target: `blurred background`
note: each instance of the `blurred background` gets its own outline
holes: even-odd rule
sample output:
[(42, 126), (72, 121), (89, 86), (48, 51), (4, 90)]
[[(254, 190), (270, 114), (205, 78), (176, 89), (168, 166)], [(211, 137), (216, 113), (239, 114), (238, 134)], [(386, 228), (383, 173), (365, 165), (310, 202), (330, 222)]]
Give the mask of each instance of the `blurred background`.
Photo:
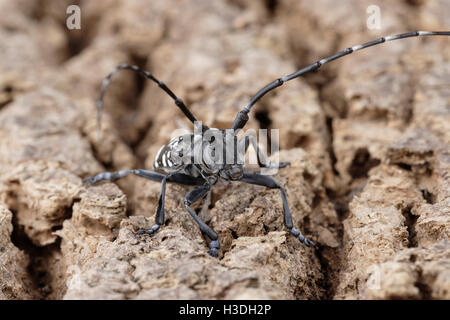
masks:
[[(12, 213), (13, 243), (25, 252), (25, 268), (31, 269), (33, 286), (41, 286), (38, 294), (14, 289), (7, 298), (63, 298), (65, 290), (55, 291), (65, 281), (68, 261), (57, 271), (48, 271), (48, 261), (59, 261), (77, 249), (64, 247), (63, 222), (72, 217), (72, 204), (78, 200), (79, 178), (105, 171), (142, 167), (151, 169), (154, 157), (160, 146), (168, 142), (175, 129), (192, 127), (169, 97), (154, 84), (129, 71), (121, 71), (114, 76), (106, 96), (102, 140), (97, 141), (95, 106), (102, 80), (120, 63), (134, 64), (153, 73), (184, 100), (195, 116), (211, 127), (230, 128), (236, 114), (261, 87), (273, 80), (348, 47), (388, 35), (418, 30), (450, 30), (450, 2), (445, 0), (346, 0), (342, 1), (324, 0), (216, 0), (104, 0), (100, 1), (0, 0), (0, 202)], [(320, 276), (315, 281), (316, 289), (292, 292), (279, 298), (449, 298), (449, 273), (444, 277), (435, 269), (428, 274), (413, 264), (404, 267), (378, 264), (405, 257), (392, 258), (403, 249), (425, 247), (449, 238), (448, 203), (449, 199), (450, 93), (450, 50), (448, 37), (427, 37), (396, 41), (370, 48), (326, 65), (318, 71), (288, 83), (266, 96), (253, 108), (248, 128), (279, 128), (281, 150), (303, 149), (318, 172), (318, 192), (311, 199), (330, 208), (329, 216), (321, 209), (320, 218), (305, 218), (302, 223), (326, 247), (316, 257)], [(153, 216), (160, 185), (129, 179), (118, 184), (129, 198), (122, 215)], [(391, 274), (401, 274), (398, 292), (386, 283), (386, 290), (369, 290), (372, 265)], [(377, 215), (367, 221), (357, 215), (369, 212), (380, 214), (388, 207), (395, 211), (399, 227)], [(80, 29), (69, 30), (66, 23), (73, 13), (65, 11), (71, 4), (80, 7)], [(380, 183), (389, 177), (398, 177), (378, 189), (370, 189), (370, 182)], [(358, 240), (373, 232), (387, 234), (387, 238)], [(363, 198), (362, 203), (352, 202), (356, 193)], [(372, 28), (377, 12), (379, 16), (378, 28)], [(222, 199), (219, 192), (212, 195), (214, 202)], [(449, 262), (447, 243), (444, 249), (445, 261)], [(359, 229), (361, 224), (375, 226), (371, 229)], [(439, 276), (444, 287), (434, 286)], [(176, 298), (191, 298), (180, 293)], [(12, 275), (10, 287), (17, 281)], [(406, 173), (395, 173), (399, 167)], [(395, 190), (401, 183), (405, 189)], [(372, 168), (382, 168), (372, 174)], [(199, 297), (219, 297), (205, 294)]]

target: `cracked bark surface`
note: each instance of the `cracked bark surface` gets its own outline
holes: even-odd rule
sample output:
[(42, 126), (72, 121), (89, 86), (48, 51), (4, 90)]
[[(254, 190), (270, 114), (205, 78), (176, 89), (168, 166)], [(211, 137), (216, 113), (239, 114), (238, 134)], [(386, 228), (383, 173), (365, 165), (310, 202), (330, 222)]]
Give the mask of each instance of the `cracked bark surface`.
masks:
[(0, 2), (0, 11), (10, 13), (0, 23), (0, 169), (0, 299), (431, 299), (450, 299), (450, 55), (448, 39), (413, 39), (386, 44), (346, 57), (309, 76), (287, 84), (257, 103), (248, 128), (280, 128), (280, 161), (291, 161), (291, 166), (280, 170), (276, 178), (287, 192), (295, 226), (321, 245), (316, 250), (303, 246), (284, 229), (280, 191), (239, 183), (218, 183), (212, 190), (209, 203), (202, 202), (193, 207), (219, 235), (222, 246), (218, 260), (207, 255), (208, 243), (186, 211), (182, 200), (191, 188), (167, 184), (165, 225), (153, 236), (136, 235), (136, 230), (152, 226), (161, 184), (134, 177), (89, 187), (81, 185), (82, 178), (104, 171), (150, 166), (157, 149), (168, 141), (175, 129), (191, 129), (189, 124), (171, 102), (153, 83), (145, 82), (129, 72), (117, 73), (106, 96), (101, 141), (96, 138), (95, 105), (102, 79), (119, 63), (128, 62), (148, 69), (184, 99), (198, 118), (213, 127), (229, 128), (237, 111), (253, 93), (270, 81), (340, 49), (384, 35), (419, 29), (450, 29), (445, 18), (450, 14), (446, 1), (396, 2), (380, 1), (383, 22), (381, 31), (367, 32), (365, 9), (371, 2), (346, 0), (331, 14), (329, 0), (307, 1), (194, 0), (172, 1), (80, 1), (84, 19), (81, 32), (65, 30), (65, 10), (67, 2), (33, 1)]

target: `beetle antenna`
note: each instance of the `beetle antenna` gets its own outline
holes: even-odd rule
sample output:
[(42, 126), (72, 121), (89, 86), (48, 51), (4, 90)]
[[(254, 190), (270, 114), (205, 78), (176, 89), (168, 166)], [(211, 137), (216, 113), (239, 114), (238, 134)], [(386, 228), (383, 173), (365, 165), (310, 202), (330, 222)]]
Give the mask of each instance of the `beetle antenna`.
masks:
[(277, 79), (271, 82), (258, 91), (250, 100), (248, 104), (238, 113), (233, 123), (233, 128), (235, 131), (243, 128), (249, 119), (248, 114), (254, 104), (266, 94), (288, 81), (299, 77), (318, 69), (323, 65), (327, 63), (352, 53), (353, 52), (389, 41), (406, 38), (421, 36), (450, 36), (450, 31), (417, 31), (413, 32), (405, 33), (384, 37), (358, 45), (346, 49), (326, 58), (320, 60), (293, 73)]
[(103, 80), (102, 85), (100, 96), (96, 103), (97, 109), (97, 121), (98, 139), (101, 135), (101, 124), (103, 107), (104, 103), (103, 102), (106, 91), (111, 81), (112, 76), (117, 72), (121, 70), (126, 69), (131, 70), (140, 74), (146, 78), (151, 80), (154, 82), (165, 92), (173, 99), (177, 107), (181, 109), (185, 116), (193, 123), (198, 120), (194, 116), (189, 110), (181, 99), (176, 96), (163, 82), (157, 79), (149, 72), (142, 69), (137, 66), (124, 63), (119, 65)]

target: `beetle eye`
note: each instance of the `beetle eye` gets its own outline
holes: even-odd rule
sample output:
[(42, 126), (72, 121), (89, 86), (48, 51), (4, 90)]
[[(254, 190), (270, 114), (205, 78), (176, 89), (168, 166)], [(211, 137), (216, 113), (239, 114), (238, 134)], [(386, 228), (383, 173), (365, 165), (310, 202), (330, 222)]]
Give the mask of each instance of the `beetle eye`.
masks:
[(183, 157), (183, 153), (181, 150), (178, 154), (179, 157)]
[(215, 137), (213, 136), (212, 136), (209, 141), (211, 143), (215, 141)]

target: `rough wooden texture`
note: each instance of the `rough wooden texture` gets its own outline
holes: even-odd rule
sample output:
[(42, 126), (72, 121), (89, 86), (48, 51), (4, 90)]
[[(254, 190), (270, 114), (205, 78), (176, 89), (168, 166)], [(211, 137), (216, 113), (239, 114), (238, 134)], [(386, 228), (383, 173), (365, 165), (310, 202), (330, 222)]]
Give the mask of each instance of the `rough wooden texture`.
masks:
[(0, 22), (0, 299), (431, 299), (450, 299), (450, 38), (411, 39), (384, 44), (345, 57), (304, 78), (292, 81), (262, 99), (253, 109), (247, 128), (274, 128), (280, 130), (280, 161), (291, 161), (291, 165), (274, 176), (287, 191), (295, 226), (320, 245), (309, 249), (287, 233), (283, 225), (282, 204), (279, 191), (238, 183), (217, 183), (209, 199), (194, 206), (204, 220), (218, 232), (222, 246), (218, 260), (207, 255), (208, 243), (184, 208), (183, 198), (191, 188), (169, 184), (166, 191), (166, 223), (154, 236), (136, 235), (136, 230), (152, 226), (161, 184), (135, 177), (89, 187), (82, 185), (82, 178), (102, 171), (141, 167), (150, 168), (155, 154), (177, 129), (192, 129), (189, 123), (161, 90), (126, 70), (115, 76), (107, 94), (100, 141), (96, 131), (95, 103), (103, 78), (118, 64), (126, 62), (148, 69), (170, 86), (209, 127), (229, 128), (237, 111), (266, 83), (341, 49), (388, 34), (417, 30), (448, 30), (449, 1), (380, 1), (382, 29), (370, 32), (366, 26), (366, 9), (373, 1), (346, 0), (341, 2), (294, 0), (262, 1), (257, 0), (79, 1), (82, 12), (82, 30), (70, 31), (65, 28), (66, 8), (70, 1), (34, 1), (0, 1), (0, 12), (6, 13)]

